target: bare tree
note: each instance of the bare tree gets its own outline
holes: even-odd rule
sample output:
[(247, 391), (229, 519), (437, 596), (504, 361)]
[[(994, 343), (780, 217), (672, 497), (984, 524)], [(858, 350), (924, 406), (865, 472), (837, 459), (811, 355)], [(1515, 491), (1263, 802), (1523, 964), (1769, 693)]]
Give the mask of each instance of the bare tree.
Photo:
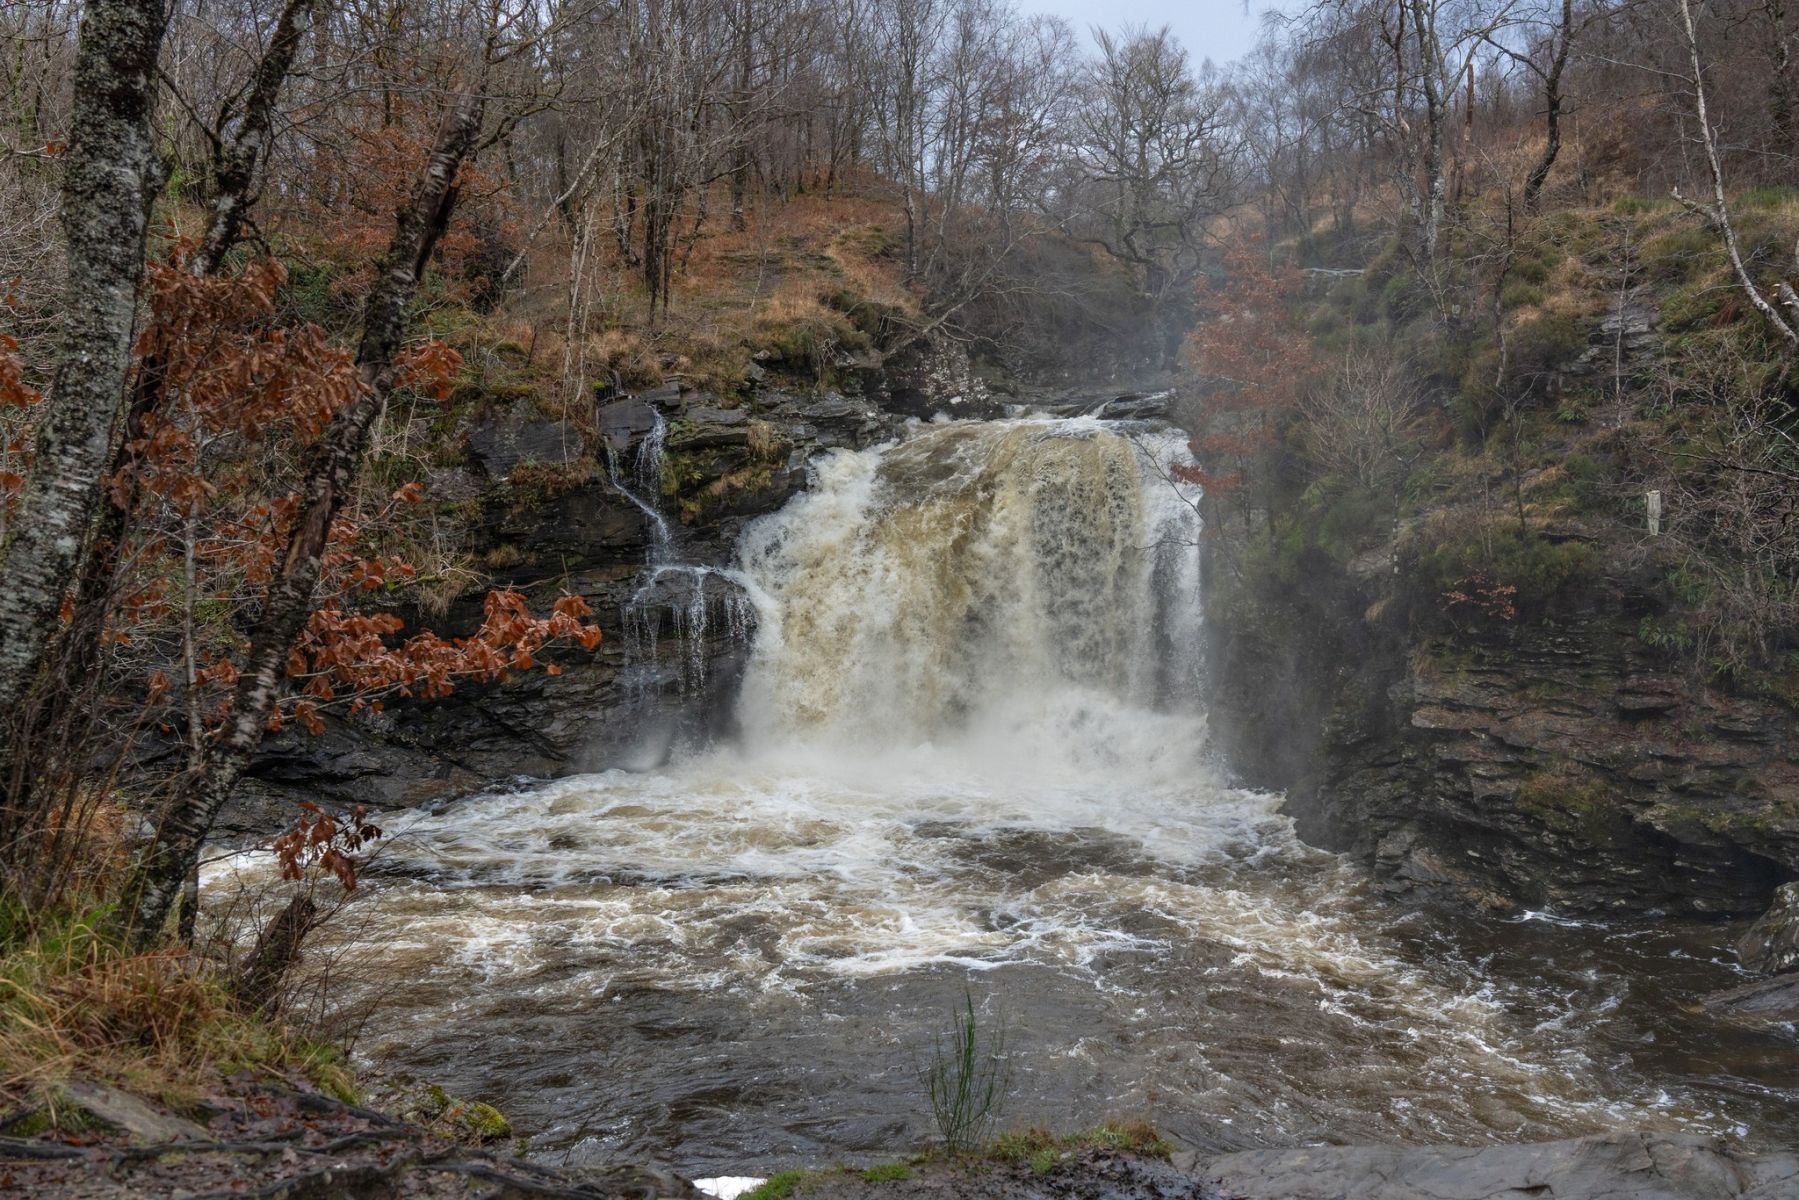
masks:
[(1771, 68), (1768, 84), (1768, 110), (1771, 128), (1770, 135), (1771, 149), (1778, 155), (1790, 157), (1795, 153), (1795, 111), (1799, 106), (1799, 80), (1795, 80), (1794, 45), (1796, 33), (1792, 26), (1786, 0), (1763, 0), (1759, 7), (1768, 24)]
[(1792, 318), (1784, 317), (1775, 304), (1764, 295), (1746, 266), (1730, 216), (1723, 171), (1709, 109), (1698, 37), (1689, 0), (1677, 0), (1691, 73), (1689, 77), (1695, 119), (1711, 191), (1709, 202), (1700, 203), (1683, 196), (1677, 186), (1673, 194), (1688, 210), (1704, 217), (1720, 235), (1740, 288), (1751, 303), (1792, 347), (1799, 348), (1799, 295), (1784, 279), (1776, 285), (1779, 302), (1794, 312)]
[(1118, 36), (1096, 32), (1097, 57), (1089, 63), (1080, 93), (1072, 167), (1075, 173), (1063, 204), (1072, 204), (1069, 227), (1131, 269), (1162, 327), (1165, 356), (1172, 362), (1183, 326), (1182, 315), (1201, 267), (1211, 222), (1235, 202), (1239, 168), (1236, 139), (1226, 122), (1222, 92), (1193, 78), (1184, 52), (1165, 27), (1155, 31), (1137, 30)]
[(1386, 505), (1391, 525), (1391, 552), (1397, 570), (1400, 522), (1405, 489), (1422, 449), (1420, 442), (1428, 400), (1414, 367), (1387, 345), (1349, 351), (1321, 386), (1308, 391), (1300, 400), (1307, 454), (1330, 475), (1347, 480)]
[(1350, 480), (1370, 494), (1391, 496), (1403, 483), (1418, 453), (1417, 442), (1428, 398), (1412, 365), (1387, 346), (1349, 350), (1325, 382), (1302, 397), (1299, 405), (1308, 418), (1305, 429), (1307, 453), (1331, 474)]

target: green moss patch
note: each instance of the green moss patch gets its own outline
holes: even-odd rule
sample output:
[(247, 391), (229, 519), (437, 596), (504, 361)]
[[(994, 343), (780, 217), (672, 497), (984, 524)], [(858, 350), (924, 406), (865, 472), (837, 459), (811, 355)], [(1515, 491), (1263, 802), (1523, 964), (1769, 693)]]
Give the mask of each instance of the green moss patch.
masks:
[(774, 1174), (744, 1196), (744, 1200), (784, 1200), (797, 1194), (802, 1185), (813, 1177), (813, 1173), (802, 1170), (790, 1170)]
[(1123, 1122), (1112, 1121), (1088, 1130), (1058, 1135), (1039, 1127), (1003, 1134), (988, 1146), (983, 1156), (993, 1161), (1007, 1163), (1027, 1163), (1041, 1174), (1089, 1149), (1110, 1150), (1167, 1159), (1175, 1148), (1151, 1125), (1143, 1121)]

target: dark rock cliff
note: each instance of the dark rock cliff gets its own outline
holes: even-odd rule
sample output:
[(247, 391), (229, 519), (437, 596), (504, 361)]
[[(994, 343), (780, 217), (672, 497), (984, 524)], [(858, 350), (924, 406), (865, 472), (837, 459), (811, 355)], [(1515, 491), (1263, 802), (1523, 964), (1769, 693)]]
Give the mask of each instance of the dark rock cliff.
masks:
[(1482, 906), (1546, 906), (1566, 911), (1732, 915), (1762, 911), (1778, 884), (1799, 877), (1799, 715), (1780, 701), (1730, 693), (1697, 681), (1688, 665), (1661, 654), (1635, 636), (1645, 599), (1617, 582), (1578, 603), (1493, 630), (1448, 633), (1408, 623), (1392, 594), (1396, 583), (1384, 566), (1356, 573), (1317, 557), (1303, 565), (1308, 585), (1282, 596), (1238, 597), (1214, 610), (1212, 725), (1222, 756), (1248, 784), (1286, 789), (1303, 837), (1362, 857), (1394, 893), (1445, 893)]

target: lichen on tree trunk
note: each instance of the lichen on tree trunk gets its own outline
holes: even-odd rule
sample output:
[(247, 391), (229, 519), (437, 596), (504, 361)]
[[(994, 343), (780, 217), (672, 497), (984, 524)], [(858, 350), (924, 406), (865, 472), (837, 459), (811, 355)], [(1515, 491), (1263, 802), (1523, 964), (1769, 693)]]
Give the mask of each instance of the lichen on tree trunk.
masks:
[(77, 564), (108, 458), (130, 362), (149, 206), (157, 189), (159, 172), (150, 125), (154, 72), (168, 17), (161, 0), (92, 0), (83, 16), (74, 74), (75, 105), (61, 203), (62, 222), (68, 247), (61, 331), (47, 412), (37, 434), (36, 455), (0, 566), (6, 585), (0, 589), (0, 712), (11, 713), (29, 687)]

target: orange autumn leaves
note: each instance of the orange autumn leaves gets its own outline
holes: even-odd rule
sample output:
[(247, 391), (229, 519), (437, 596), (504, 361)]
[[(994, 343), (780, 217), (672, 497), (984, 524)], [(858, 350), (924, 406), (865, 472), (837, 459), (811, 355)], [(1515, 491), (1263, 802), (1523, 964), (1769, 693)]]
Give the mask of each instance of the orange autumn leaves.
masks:
[(309, 801), (299, 803), (301, 813), (294, 826), (268, 844), (283, 878), (298, 881), (313, 867), (336, 877), (347, 891), (355, 890), (357, 882), (358, 852), (382, 836), (382, 829), (370, 822), (365, 805), (358, 805), (349, 813), (339, 818)]
[[(238, 680), (247, 626), (235, 614), (258, 607), (278, 571), (300, 511), (301, 466), (310, 448), (367, 386), (351, 354), (313, 324), (282, 325), (277, 300), (287, 273), (274, 259), (253, 260), (228, 275), (195, 276), (183, 268), (184, 246), (148, 269), (144, 289), (148, 319), (134, 349), (139, 382), (154, 372), (154, 385), (133, 393), (156, 398), (135, 420), (121, 467), (105, 480), (108, 498), (127, 513), (103, 635), (123, 684), (114, 695), (134, 695), (151, 714), (179, 702), (206, 724), (219, 719)], [(540, 664), (547, 649), (558, 644), (593, 650), (601, 636), (580, 596), (563, 595), (546, 615), (535, 615), (523, 594), (508, 590), (488, 595), (480, 628), (463, 638), (412, 629), (391, 608), (419, 574), (393, 547), (404, 509), (427, 502), (424, 484), (410, 480), (389, 491), (363, 487), (333, 522), (313, 611), (286, 663), (290, 691), (269, 720), (274, 728), (291, 719), (318, 733), (324, 711), (375, 712), (394, 697), (441, 698), (461, 680), (493, 681)], [(398, 354), (391, 366), (397, 385), (429, 400), (447, 399), (460, 375), (462, 358), (439, 341), (420, 341)], [(9, 345), (0, 345), (0, 402), (20, 408), (35, 402)]]
[(1189, 447), (1201, 466), (1174, 466), (1178, 478), (1198, 484), (1213, 496), (1243, 488), (1278, 445), (1279, 421), (1293, 411), (1320, 371), (1311, 338), (1292, 324), (1288, 306), (1304, 285), (1303, 273), (1291, 266), (1273, 267), (1260, 243), (1235, 241), (1225, 252), (1223, 281), (1202, 280), (1199, 289), (1200, 320), (1183, 345), (1183, 359), (1201, 380), (1201, 423)]
[[(18, 356), (19, 344), (11, 335), (0, 333), (0, 519), (9, 518), (12, 514), (24, 485), (30, 451), (29, 426), (23, 414), (41, 402), (41, 394), (26, 384), (23, 365)], [(10, 306), (15, 299), (9, 291), (4, 301)]]
[[(548, 617), (532, 616), (525, 596), (512, 590), (495, 590), (486, 596), (483, 625), (472, 637), (447, 639), (426, 630), (394, 646), (387, 639), (403, 630), (405, 622), (391, 613), (362, 613), (347, 609), (335, 598), (314, 611), (287, 662), (287, 672), (300, 691), (292, 713), (311, 733), (323, 732), (318, 706), (347, 696), (351, 712), (381, 711), (387, 696), (430, 699), (449, 695), (459, 678), (488, 682), (503, 680), (511, 670), (532, 670), (544, 648), (554, 642), (572, 643), (592, 652), (602, 638), (598, 628), (583, 621), (592, 612), (581, 596), (565, 595), (556, 600)], [(556, 675), (561, 669), (549, 662), (545, 671)], [(279, 714), (271, 722), (279, 728)]]

